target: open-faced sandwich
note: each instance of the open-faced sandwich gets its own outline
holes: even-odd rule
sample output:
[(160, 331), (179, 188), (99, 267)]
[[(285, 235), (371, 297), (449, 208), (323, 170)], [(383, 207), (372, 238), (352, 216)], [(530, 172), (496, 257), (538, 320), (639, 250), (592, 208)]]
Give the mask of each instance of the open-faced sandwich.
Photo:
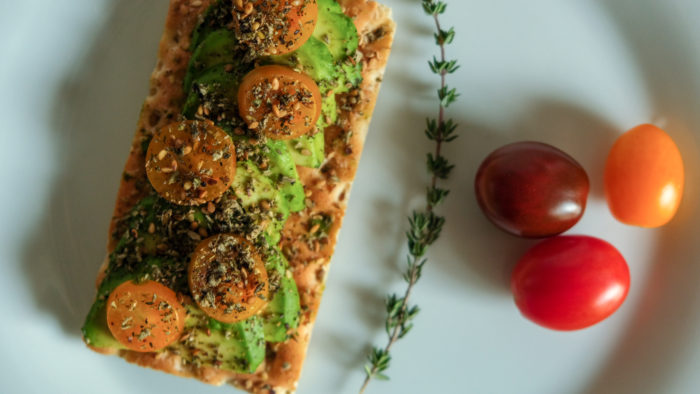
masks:
[(392, 42), (394, 27), (388, 8), (367, 0), (171, 0), (157, 64), (123, 175), (110, 230), (108, 253), (97, 280), (97, 296), (83, 327), (84, 340), (94, 351), (121, 356), (130, 362), (214, 384), (230, 383), (252, 392), (277, 393), (293, 392), (297, 385), (328, 268)]

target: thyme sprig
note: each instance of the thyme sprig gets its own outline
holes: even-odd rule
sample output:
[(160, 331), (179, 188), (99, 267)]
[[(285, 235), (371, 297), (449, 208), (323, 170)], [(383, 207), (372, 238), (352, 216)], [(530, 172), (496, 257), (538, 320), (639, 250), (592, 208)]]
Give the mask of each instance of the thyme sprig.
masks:
[(445, 119), (445, 110), (460, 97), (455, 88), (450, 88), (446, 82), (446, 76), (455, 72), (459, 67), (456, 60), (446, 60), (445, 47), (453, 42), (455, 35), (454, 27), (443, 31), (438, 17), (446, 12), (447, 5), (446, 1), (421, 0), (425, 13), (433, 18), (436, 29), (434, 36), (436, 44), (440, 51), (440, 58), (433, 57), (428, 63), (431, 71), (440, 77), (440, 87), (437, 92), (439, 103), (439, 110), (437, 118), (427, 118), (426, 123), (425, 136), (436, 144), (434, 153), (428, 153), (426, 162), (431, 181), (426, 194), (426, 207), (422, 210), (414, 210), (409, 218), (409, 229), (406, 233), (409, 253), (407, 257), (407, 266), (403, 278), (408, 283), (403, 297), (393, 293), (387, 297), (386, 304), (387, 317), (385, 325), (388, 341), (384, 347), (374, 347), (368, 356), (368, 362), (365, 366), (366, 376), (359, 393), (363, 393), (372, 379), (388, 380), (386, 373), (390, 365), (391, 359), (390, 350), (395, 343), (406, 335), (413, 328), (413, 321), (419, 312), (418, 306), (409, 304), (409, 300), (414, 287), (420, 278), (427, 259), (425, 255), (429, 247), (438, 239), (445, 222), (445, 218), (435, 213), (434, 209), (442, 203), (449, 194), (449, 190), (438, 187), (438, 181), (447, 179), (454, 167), (442, 153), (443, 144), (450, 142), (457, 138), (456, 132), (458, 125), (451, 119)]

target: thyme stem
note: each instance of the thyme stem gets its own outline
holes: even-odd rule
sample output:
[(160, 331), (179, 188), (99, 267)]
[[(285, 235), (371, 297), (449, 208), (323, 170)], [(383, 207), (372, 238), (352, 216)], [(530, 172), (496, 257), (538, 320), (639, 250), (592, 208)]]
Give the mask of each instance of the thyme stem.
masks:
[(445, 221), (444, 217), (434, 214), (434, 208), (441, 204), (449, 193), (449, 190), (438, 188), (438, 181), (447, 179), (454, 166), (442, 155), (442, 147), (444, 143), (453, 141), (457, 137), (454, 133), (458, 126), (451, 119), (445, 120), (445, 109), (457, 99), (458, 95), (455, 89), (449, 89), (446, 82), (446, 76), (456, 71), (459, 67), (456, 60), (447, 60), (445, 47), (453, 41), (455, 33), (453, 28), (443, 31), (438, 16), (444, 13), (447, 5), (445, 1), (422, 0), (422, 6), (425, 12), (434, 19), (436, 31), (434, 36), (440, 51), (440, 60), (434, 58), (428, 62), (433, 73), (440, 76), (440, 87), (437, 92), (439, 103), (438, 118), (427, 118), (425, 133), (428, 139), (435, 142), (434, 154), (427, 154), (427, 167), (431, 177), (426, 197), (426, 205), (423, 211), (413, 211), (409, 219), (410, 230), (406, 233), (409, 247), (408, 266), (403, 279), (408, 283), (402, 298), (393, 293), (386, 301), (387, 315), (385, 326), (388, 337), (386, 345), (382, 348), (374, 347), (368, 356), (369, 363), (365, 367), (366, 376), (359, 392), (364, 393), (372, 379), (389, 379), (384, 373), (388, 368), (391, 360), (390, 351), (394, 344), (411, 330), (413, 326), (411, 322), (419, 312), (418, 307), (408, 305), (413, 290), (420, 277), (427, 259), (423, 258), (429, 246), (437, 240)]
[[(435, 140), (436, 142), (435, 153), (436, 158), (441, 156), (442, 141), (442, 133), (439, 127)], [(438, 124), (444, 127), (444, 116), (445, 108), (440, 101), (439, 107)], [(440, 73), (441, 85), (441, 89), (446, 88), (446, 80), (447, 70), (442, 70)], [(441, 56), (441, 62), (446, 62), (445, 45), (444, 43), (439, 45)], [(441, 26), (439, 21), (438, 14), (434, 14), (433, 17), (437, 31), (441, 31)], [(438, 178), (434, 172), (432, 176), (431, 187), (434, 189), (437, 185)], [(432, 211), (433, 205), (428, 201), (427, 211)]]

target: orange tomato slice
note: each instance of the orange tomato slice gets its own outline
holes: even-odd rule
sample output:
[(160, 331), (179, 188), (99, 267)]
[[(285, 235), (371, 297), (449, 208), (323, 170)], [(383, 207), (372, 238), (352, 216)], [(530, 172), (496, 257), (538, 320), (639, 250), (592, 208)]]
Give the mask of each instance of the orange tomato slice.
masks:
[(239, 113), (250, 129), (257, 130), (273, 139), (294, 139), (313, 130), (321, 113), (321, 93), (316, 83), (307, 75), (279, 65), (269, 65), (255, 68), (244, 77), (239, 87), (238, 96)]
[(227, 234), (220, 234), (203, 240), (197, 247), (194, 253), (188, 269), (188, 279), (191, 292), (196, 303), (208, 316), (225, 323), (231, 323), (244, 320), (260, 311), (268, 303), (269, 289), (268, 276), (262, 259), (252, 244), (243, 238)]
[(159, 350), (171, 344), (177, 340), (184, 329), (186, 310), (178, 300), (176, 294), (169, 288), (155, 281), (148, 281), (141, 283), (128, 281), (118, 286), (109, 296), (107, 302), (107, 321), (109, 329), (116, 340), (129, 349), (138, 352), (151, 352)]
[(230, 186), (234, 178), (236, 167), (235, 147), (229, 135), (209, 121), (188, 120), (167, 125), (156, 132), (148, 147), (146, 158), (146, 167), (148, 179), (160, 196), (176, 204), (183, 205), (199, 205), (220, 197)]
[(316, 0), (234, 0), (233, 15), (237, 32), (242, 41), (256, 50), (259, 54), (268, 55), (279, 55), (291, 52), (302, 46), (311, 36), (315, 28), (318, 16), (318, 6)]

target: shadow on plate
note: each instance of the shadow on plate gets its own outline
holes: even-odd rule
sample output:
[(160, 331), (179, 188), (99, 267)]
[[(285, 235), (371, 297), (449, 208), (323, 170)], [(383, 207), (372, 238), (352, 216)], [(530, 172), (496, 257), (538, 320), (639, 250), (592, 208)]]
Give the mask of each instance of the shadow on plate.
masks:
[(48, 128), (54, 132), (57, 161), (55, 182), (47, 206), (43, 207), (44, 215), (32, 238), (25, 242), (23, 260), (23, 272), (29, 288), (33, 290), (38, 307), (56, 317), (67, 334), (79, 336), (82, 323), (95, 295), (95, 278), (106, 251), (107, 231), (121, 173), (129, 149), (141, 103), (147, 94), (149, 75), (155, 63), (155, 55), (162, 29), (167, 2), (135, 2), (127, 0), (114, 0), (105, 14), (107, 19), (100, 24), (93, 38), (85, 38), (88, 47), (83, 57), (75, 59), (74, 67), (54, 93), (52, 114)]
[(697, 334), (697, 323), (700, 316), (700, 292), (698, 288), (700, 246), (697, 242), (697, 226), (700, 221), (697, 205), (700, 188), (698, 173), (700, 152), (697, 141), (700, 124), (700, 114), (697, 110), (700, 95), (697, 89), (697, 71), (700, 67), (689, 54), (697, 54), (697, 44), (683, 28), (691, 25), (691, 19), (682, 20), (679, 9), (673, 9), (670, 4), (651, 0), (614, 2), (600, 0), (600, 4), (619, 29), (641, 68), (656, 115), (666, 119), (666, 129), (676, 141), (684, 158), (686, 173), (686, 184), (684, 198), (676, 218), (667, 226), (659, 230), (659, 243), (646, 283), (636, 286), (642, 294), (623, 337), (584, 392), (589, 393), (650, 393), (671, 392), (678, 372), (692, 353)]
[[(460, 138), (447, 147), (446, 154), (456, 162), (457, 167), (449, 182), (451, 193), (444, 211), (447, 221), (442, 238), (436, 246), (445, 249), (437, 260), (445, 280), (454, 281), (460, 286), (467, 284), (509, 297), (510, 275), (515, 264), (525, 251), (539, 241), (516, 237), (502, 231), (489, 222), (479, 208), (474, 192), (474, 178), (481, 163), (491, 151), (509, 143), (528, 140), (541, 141), (557, 147), (573, 156), (588, 171), (591, 187), (590, 200), (603, 198), (602, 175), (606, 156), (620, 130), (590, 111), (569, 103), (543, 98), (531, 98), (522, 112), (507, 128), (494, 128), (462, 120), (460, 124)], [(569, 232), (576, 233), (575, 227)]]

